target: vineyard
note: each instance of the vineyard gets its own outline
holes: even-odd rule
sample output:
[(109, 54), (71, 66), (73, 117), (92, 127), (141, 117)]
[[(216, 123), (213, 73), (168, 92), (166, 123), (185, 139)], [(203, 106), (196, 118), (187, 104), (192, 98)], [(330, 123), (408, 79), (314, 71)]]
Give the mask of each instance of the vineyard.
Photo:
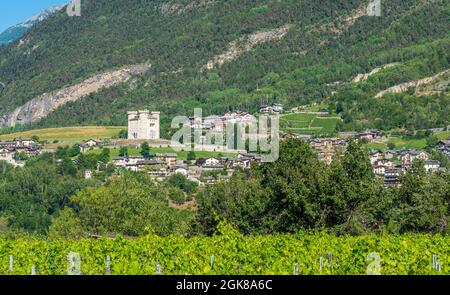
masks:
[(107, 238), (64, 241), (32, 239), (0, 240), (0, 274), (29, 274), (46, 275), (67, 274), (73, 266), (68, 258), (69, 251), (77, 254), (79, 271), (83, 274), (136, 274), (141, 275), (164, 274), (334, 274), (366, 274), (372, 268), (383, 274), (450, 274), (450, 237), (446, 236), (422, 234), (392, 235), (369, 235), (357, 237), (347, 236), (338, 237), (326, 233), (298, 234), (293, 235), (281, 234), (266, 236), (243, 236), (231, 230), (227, 234), (205, 237), (200, 236), (189, 238), (179, 236), (161, 237), (151, 235), (134, 239), (130, 239), (119, 236), (113, 239)]

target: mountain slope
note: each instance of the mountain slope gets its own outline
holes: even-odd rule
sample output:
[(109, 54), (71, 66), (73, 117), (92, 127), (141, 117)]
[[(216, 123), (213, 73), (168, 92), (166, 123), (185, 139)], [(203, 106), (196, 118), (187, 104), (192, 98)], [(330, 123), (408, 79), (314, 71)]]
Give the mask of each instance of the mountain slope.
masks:
[(57, 5), (59, 6), (50, 7), (35, 15), (23, 22), (7, 29), (4, 32), (0, 33), (0, 46), (11, 42), (19, 38), (24, 35), (26, 31), (32, 27), (32, 26), (37, 24), (50, 16), (55, 13), (62, 10), (66, 5)]
[[(288, 106), (326, 100), (332, 104), (339, 103), (344, 105), (343, 115), (346, 128), (380, 127), (405, 127), (401, 121), (384, 126), (380, 124), (391, 119), (393, 113), (380, 111), (375, 114), (367, 109), (385, 102), (371, 99), (379, 92), (399, 84), (432, 76), (448, 68), (450, 38), (447, 25), (450, 4), (443, 0), (403, 0), (383, 1), (382, 17), (370, 17), (364, 14), (369, 0), (236, 1), (156, 1), (84, 0), (81, 17), (69, 17), (63, 13), (57, 13), (31, 29), (22, 38), (0, 49), (0, 114), (10, 115), (15, 109), (44, 94), (54, 92), (77, 84), (93, 76), (134, 64), (153, 64), (150, 70), (124, 83), (115, 85), (66, 104), (30, 127), (40, 126), (44, 127), (83, 124), (123, 125), (126, 121), (125, 111), (145, 107), (163, 111), (163, 125), (167, 126), (170, 116), (177, 114), (190, 114), (194, 107), (203, 107), (205, 114), (223, 112), (231, 108), (244, 108), (255, 112), (262, 97), (283, 103)], [(449, 96), (428, 98), (436, 114), (429, 117), (426, 126), (443, 125), (448, 118), (446, 105)], [(378, 71), (360, 83), (350, 83), (358, 75), (392, 63), (399, 65)], [(410, 107), (401, 97), (388, 95), (382, 99), (395, 100), (399, 112), (408, 112)], [(277, 37), (251, 42), (255, 36), (270, 36), (271, 32), (282, 32)], [(424, 124), (422, 120), (408, 124)]]

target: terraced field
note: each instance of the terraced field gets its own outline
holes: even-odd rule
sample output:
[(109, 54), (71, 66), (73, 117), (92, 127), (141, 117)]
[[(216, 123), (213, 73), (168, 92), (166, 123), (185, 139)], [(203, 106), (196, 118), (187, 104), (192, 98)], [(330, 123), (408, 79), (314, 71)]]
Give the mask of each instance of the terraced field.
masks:
[(340, 118), (310, 113), (298, 113), (294, 114), (290, 114), (280, 117), (280, 129), (285, 132), (290, 132), (298, 134), (311, 135), (329, 135), (335, 132), (337, 123), (341, 120)]

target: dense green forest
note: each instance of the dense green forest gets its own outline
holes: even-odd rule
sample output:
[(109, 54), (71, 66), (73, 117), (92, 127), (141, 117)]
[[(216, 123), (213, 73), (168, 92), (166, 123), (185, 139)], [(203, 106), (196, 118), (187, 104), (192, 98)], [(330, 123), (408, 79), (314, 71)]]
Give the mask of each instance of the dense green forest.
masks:
[[(58, 236), (64, 236), (69, 232), (79, 236), (91, 233), (119, 232), (131, 235), (141, 235), (149, 232), (150, 228), (154, 228), (156, 233), (163, 235), (187, 230), (182, 223), (189, 224), (191, 213), (173, 209), (168, 206), (168, 201), (178, 204), (184, 204), (196, 188), (196, 184), (175, 175), (159, 186), (145, 174), (131, 174), (126, 171), (117, 171), (113, 165), (104, 165), (110, 158), (110, 149), (104, 149), (98, 154), (82, 154), (77, 146), (71, 147), (60, 148), (54, 153), (46, 153), (28, 159), (24, 168), (15, 167), (0, 161), (0, 231), (14, 234), (29, 233), (40, 235), (47, 234), (51, 225), (50, 234), (57, 233)], [(88, 169), (95, 172), (92, 178), (86, 180), (83, 173)], [(75, 217), (69, 223), (65, 223), (68, 217)], [(83, 227), (77, 223), (74, 221), (83, 221)], [(96, 219), (102, 216), (103, 222)]]
[[(28, 160), (24, 168), (14, 168), (5, 164), (0, 165), (0, 233), (8, 236), (27, 235), (48, 235), (52, 237), (77, 238), (92, 235), (111, 235), (140, 236), (148, 234), (167, 235), (210, 235), (215, 232), (219, 223), (225, 221), (244, 234), (294, 233), (300, 230), (328, 230), (338, 234), (395, 233), (421, 232), (430, 233), (448, 233), (450, 210), (450, 174), (446, 172), (426, 173), (422, 163), (418, 161), (401, 177), (402, 187), (384, 187), (381, 179), (375, 177), (365, 147), (352, 141), (343, 157), (335, 160), (329, 167), (319, 160), (317, 154), (304, 142), (293, 138), (280, 143), (280, 158), (277, 162), (253, 166), (249, 171), (236, 171), (230, 180), (200, 188), (179, 174), (161, 182), (156, 182), (144, 172), (115, 171), (114, 167), (101, 167), (91, 180), (84, 180), (84, 170), (108, 155), (108, 149), (88, 160), (83, 154), (70, 158), (70, 149), (60, 149), (54, 154), (45, 154)], [(194, 199), (196, 206), (173, 206), (185, 204)]]
[[(449, 123), (449, 91), (429, 97), (417, 97), (412, 93), (389, 95), (379, 99), (372, 98), (379, 92), (397, 84), (430, 76), (448, 69), (450, 36), (448, 32), (449, 2), (442, 0), (404, 0), (382, 1), (382, 17), (359, 16), (368, 4), (368, 0), (236, 1), (155, 1), (85, 0), (82, 5), (82, 17), (69, 17), (63, 13), (56, 14), (34, 27), (20, 40), (0, 48), (0, 113), (7, 113), (34, 97), (81, 81), (94, 74), (129, 64), (148, 63), (152, 66), (149, 72), (126, 83), (90, 95), (77, 102), (67, 104), (40, 122), (24, 128), (94, 124), (111, 125), (123, 125), (126, 121), (126, 110), (146, 107), (161, 110), (165, 134), (171, 117), (176, 114), (190, 114), (194, 107), (202, 107), (205, 114), (218, 113), (237, 108), (256, 111), (262, 98), (291, 107), (312, 102), (326, 101), (332, 105), (340, 105), (339, 112), (344, 117), (343, 130), (376, 127), (381, 129), (442, 127)], [(253, 33), (270, 30), (290, 25), (288, 33), (282, 38), (257, 45), (234, 60), (209, 71), (201, 70), (207, 62), (228, 49), (229, 43)], [(359, 83), (350, 82), (356, 75), (390, 63), (399, 63), (395, 66), (382, 70)]]

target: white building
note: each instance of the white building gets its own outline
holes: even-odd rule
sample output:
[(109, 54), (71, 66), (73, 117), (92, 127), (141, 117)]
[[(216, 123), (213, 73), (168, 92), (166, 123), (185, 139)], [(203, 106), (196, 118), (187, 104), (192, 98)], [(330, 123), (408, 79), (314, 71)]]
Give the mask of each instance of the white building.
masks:
[(411, 165), (414, 160), (419, 159), (425, 161), (429, 159), (429, 154), (424, 151), (417, 151), (413, 150), (411, 151), (407, 151), (401, 152), (400, 159), (402, 161), (403, 165)]
[(7, 148), (0, 148), (0, 161), (4, 161), (11, 162), (13, 161), (14, 151)]
[(277, 113), (281, 113), (279, 114), (283, 113), (284, 109), (282, 104), (281, 104), (275, 103), (277, 104), (273, 104), (273, 112)]
[(128, 112), (128, 139), (150, 140), (155, 139), (160, 139), (160, 112), (152, 112), (148, 110), (141, 111), (132, 111)]
[(31, 147), (36, 144), (35, 143), (34, 140), (30, 139), (20, 139), (16, 141), (16, 146), (19, 147)]
[(205, 160), (204, 165), (209, 166), (215, 166), (220, 165), (220, 161), (218, 159), (212, 158), (208, 158), (206, 159)]
[(101, 141), (96, 140), (92, 139), (89, 140), (84, 144), (88, 147), (94, 147), (99, 146), (101, 145)]
[(175, 174), (183, 174), (181, 175), (187, 176), (189, 171), (187, 167), (174, 167), (173, 172)]
[(432, 171), (438, 171), (440, 167), (440, 161), (434, 160), (427, 160), (425, 161), (424, 162), (424, 167), (427, 172)]
[(87, 180), (92, 178), (92, 171), (90, 170), (85, 170), (84, 173), (84, 178)]
[(375, 166), (374, 169), (374, 173), (377, 175), (384, 175), (386, 171), (386, 167), (385, 166), (381, 166), (382, 165), (378, 166)]

